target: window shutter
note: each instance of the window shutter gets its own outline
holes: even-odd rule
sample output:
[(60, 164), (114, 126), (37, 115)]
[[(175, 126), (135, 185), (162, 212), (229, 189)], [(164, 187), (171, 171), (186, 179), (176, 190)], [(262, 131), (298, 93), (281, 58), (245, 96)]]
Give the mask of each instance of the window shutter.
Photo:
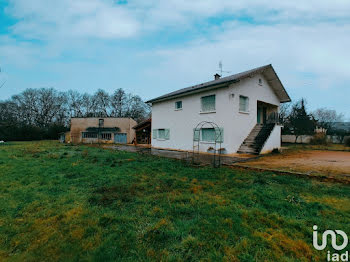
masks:
[(193, 141), (199, 141), (200, 137), (200, 129), (198, 129), (194, 128), (193, 131)]
[(170, 129), (165, 129), (165, 139), (168, 140), (170, 139)]
[(156, 139), (157, 139), (157, 132), (158, 130), (157, 129), (153, 129), (153, 138)]
[(219, 129), (215, 129), (216, 135), (216, 142), (219, 143), (223, 143), (224, 141), (224, 132), (223, 128), (217, 128)]

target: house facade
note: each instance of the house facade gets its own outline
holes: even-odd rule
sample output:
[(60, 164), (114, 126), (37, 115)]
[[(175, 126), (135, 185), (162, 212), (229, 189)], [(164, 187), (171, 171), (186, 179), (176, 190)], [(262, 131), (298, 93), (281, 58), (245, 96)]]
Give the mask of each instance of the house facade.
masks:
[(137, 123), (136, 121), (130, 118), (115, 118), (111, 117), (103, 118), (89, 117), (84, 118), (71, 118), (71, 122), (70, 137), (72, 143), (131, 143), (135, 138), (135, 131), (133, 128)]
[(271, 64), (234, 75), (222, 78), (216, 75), (215, 80), (205, 83), (176, 91), (149, 101), (152, 105), (152, 147), (157, 148), (191, 151), (210, 152), (215, 149), (227, 154), (238, 153), (265, 153), (281, 147), (281, 126), (278, 122), (279, 107), (281, 103), (290, 101), (289, 97)]

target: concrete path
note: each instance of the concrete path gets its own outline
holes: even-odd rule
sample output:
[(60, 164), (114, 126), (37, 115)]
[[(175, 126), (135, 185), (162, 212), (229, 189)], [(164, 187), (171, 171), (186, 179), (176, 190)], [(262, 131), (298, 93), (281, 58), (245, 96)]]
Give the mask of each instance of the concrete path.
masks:
[[(150, 154), (158, 156), (177, 159), (192, 162), (194, 156), (195, 161), (194, 162), (200, 165), (206, 165), (210, 164), (210, 165), (214, 163), (214, 154), (201, 154), (203, 153), (193, 155), (193, 153), (191, 152), (182, 151), (159, 149), (150, 148), (139, 146), (115, 144), (113, 145), (106, 145), (105, 147), (123, 151), (143, 153), (146, 154)], [(245, 162), (259, 158), (261, 156), (251, 155), (237, 155), (233, 156), (227, 155), (220, 155), (220, 163), (224, 165), (228, 165), (241, 162)], [(215, 157), (217, 165), (219, 160), (219, 156), (217, 154)]]

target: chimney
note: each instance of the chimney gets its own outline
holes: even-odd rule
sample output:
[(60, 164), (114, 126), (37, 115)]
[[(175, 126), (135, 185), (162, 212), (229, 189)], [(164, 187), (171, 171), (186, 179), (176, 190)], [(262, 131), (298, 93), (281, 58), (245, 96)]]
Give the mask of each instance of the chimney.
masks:
[(221, 77), (221, 74), (220, 76), (217, 72), (214, 76), (214, 79), (217, 80)]

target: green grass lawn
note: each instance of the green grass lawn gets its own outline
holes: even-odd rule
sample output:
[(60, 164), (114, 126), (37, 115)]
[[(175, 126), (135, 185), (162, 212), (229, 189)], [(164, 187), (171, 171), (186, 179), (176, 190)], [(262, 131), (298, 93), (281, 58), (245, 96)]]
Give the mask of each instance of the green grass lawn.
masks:
[(325, 260), (326, 253), (315, 250), (312, 245), (312, 227), (315, 223), (321, 230), (338, 228), (350, 234), (350, 187), (339, 184), (324, 183), (308, 179), (270, 173), (258, 173), (227, 168), (195, 168), (176, 160), (125, 152), (117, 152), (84, 146), (74, 146), (45, 142), (22, 142), (0, 145), (0, 260), (17, 261), (152, 261), (201, 261), (296, 261)]

